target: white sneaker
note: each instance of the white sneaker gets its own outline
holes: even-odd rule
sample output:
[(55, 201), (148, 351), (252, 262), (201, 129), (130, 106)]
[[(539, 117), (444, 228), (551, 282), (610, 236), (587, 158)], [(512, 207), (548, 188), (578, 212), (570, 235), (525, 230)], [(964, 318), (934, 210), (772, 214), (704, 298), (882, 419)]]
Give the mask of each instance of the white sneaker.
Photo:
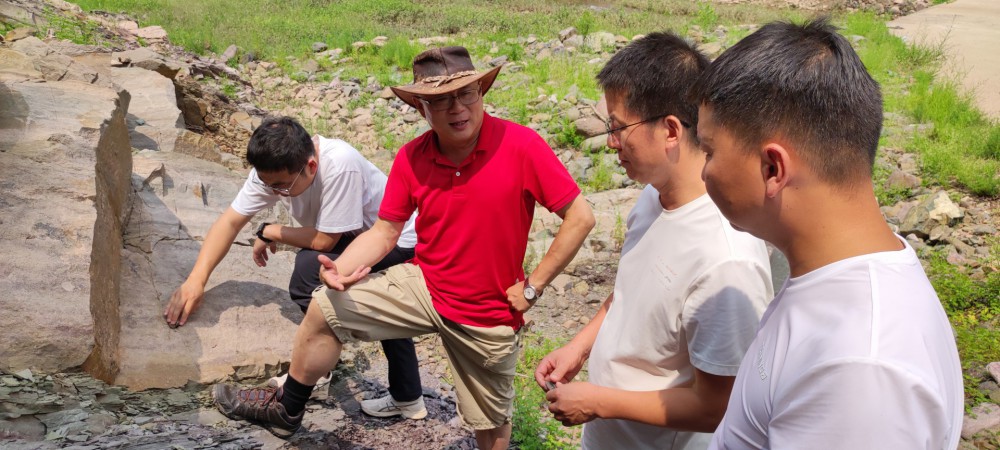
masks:
[[(283, 386), (287, 379), (288, 375), (287, 373), (280, 376), (276, 376), (269, 379), (266, 386), (277, 388)], [(314, 390), (321, 388), (329, 384), (332, 376), (332, 372), (331, 372), (324, 376), (319, 379), (314, 387)]]
[(425, 418), (428, 414), (422, 397), (410, 402), (397, 402), (389, 394), (379, 398), (361, 401), (361, 407), (363, 412), (371, 416), (380, 417), (390, 417), (400, 415), (408, 419), (419, 420)]

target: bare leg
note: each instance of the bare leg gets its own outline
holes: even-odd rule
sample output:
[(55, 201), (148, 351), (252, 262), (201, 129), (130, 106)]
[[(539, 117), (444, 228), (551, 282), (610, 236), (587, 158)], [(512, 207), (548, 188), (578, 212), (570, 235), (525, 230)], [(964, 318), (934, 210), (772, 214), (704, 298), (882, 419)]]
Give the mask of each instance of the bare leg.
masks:
[(312, 302), (309, 307), (304, 318), (297, 331), (293, 348), (291, 366), (289, 372), (290, 376), (304, 385), (315, 385), (320, 378), (330, 372), (336, 365), (343, 345), (337, 338), (323, 316), (322, 312), (316, 302)]
[(497, 428), (486, 430), (476, 430), (475, 435), (479, 449), (482, 450), (505, 450), (509, 447), (512, 428), (511, 424), (509, 423)]

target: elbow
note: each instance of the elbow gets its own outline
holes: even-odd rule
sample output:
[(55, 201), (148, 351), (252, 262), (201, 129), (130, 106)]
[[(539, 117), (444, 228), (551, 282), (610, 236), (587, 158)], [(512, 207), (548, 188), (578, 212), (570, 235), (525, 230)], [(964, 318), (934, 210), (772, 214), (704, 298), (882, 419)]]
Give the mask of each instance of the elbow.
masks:
[(584, 202), (584, 207), (579, 209), (572, 217), (572, 221), (580, 232), (586, 235), (590, 233), (596, 225), (596, 220), (591, 207)]
[(310, 248), (315, 251), (323, 253), (329, 253), (333, 251), (339, 241), (339, 235), (335, 238), (331, 236), (325, 234), (319, 238), (312, 241)]
[(724, 406), (720, 408), (714, 408), (711, 410), (706, 412), (702, 422), (703, 426), (698, 431), (706, 433), (713, 433), (718, 427), (724, 417), (727, 408)]
[(327, 245), (318, 244), (314, 243), (311, 247), (311, 251), (312, 250), (322, 253), (331, 253), (335, 246), (335, 242)]
[(596, 220), (594, 215), (592, 211), (588, 208), (586, 212), (581, 221), (581, 227), (586, 230), (588, 234), (596, 225)]
[(698, 419), (695, 423), (691, 431), (707, 433), (711, 433), (715, 431), (725, 415), (728, 404), (728, 397), (725, 401), (715, 402), (711, 405), (707, 405), (700, 412)]

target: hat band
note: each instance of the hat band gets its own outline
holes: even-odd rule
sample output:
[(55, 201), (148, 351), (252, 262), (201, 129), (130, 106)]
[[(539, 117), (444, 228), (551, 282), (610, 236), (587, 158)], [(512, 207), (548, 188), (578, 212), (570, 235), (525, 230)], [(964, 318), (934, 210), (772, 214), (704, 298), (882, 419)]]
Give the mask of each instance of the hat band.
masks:
[(459, 78), (478, 74), (478, 72), (474, 70), (470, 71), (463, 71), (448, 75), (442, 75), (423, 78), (420, 82), (422, 84), (434, 83), (431, 87), (435, 88), (441, 85)]

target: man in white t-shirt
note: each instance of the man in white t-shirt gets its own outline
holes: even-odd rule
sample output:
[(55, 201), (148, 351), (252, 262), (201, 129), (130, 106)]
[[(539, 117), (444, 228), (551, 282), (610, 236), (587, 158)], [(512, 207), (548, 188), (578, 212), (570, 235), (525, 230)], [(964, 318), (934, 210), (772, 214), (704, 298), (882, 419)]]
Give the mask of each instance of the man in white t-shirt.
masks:
[[(269, 249), (273, 255), (278, 242), (299, 248), (289, 286), (290, 298), (305, 312), (312, 298), (313, 290), (320, 285), (318, 255), (336, 258), (362, 232), (370, 228), (376, 220), (387, 178), (382, 172), (345, 141), (317, 136), (311, 139), (306, 130), (291, 117), (268, 118), (254, 132), (248, 145), (247, 160), (253, 168), (236, 198), (209, 230), (189, 277), (173, 294), (164, 314), (170, 326), (182, 326), (200, 305), (209, 276), (225, 256), (239, 232), (257, 214), (281, 201), (298, 226), (262, 222), (257, 227), (252, 257), (258, 266), (266, 267)], [(410, 338), (381, 341), (389, 363), (389, 389), (394, 398), (420, 403), (406, 417), (417, 419), (427, 416), (422, 401), (422, 391), (414, 346)], [(396, 247), (371, 270), (379, 271), (413, 258), (416, 237), (412, 218), (405, 225)]]
[(848, 41), (823, 19), (801, 25), (770, 23), (726, 51), (709, 67), (692, 92), (700, 107), (698, 133), (708, 158), (703, 174), (709, 194), (732, 224), (774, 244), (787, 256), (792, 275), (764, 314), (760, 328), (741, 365), (724, 420), (715, 434), (712, 448), (829, 449), (954, 449), (958, 446), (963, 416), (963, 378), (953, 334), (945, 313), (912, 248), (886, 225), (875, 197), (871, 177), (882, 124), (882, 94)]
[[(754, 334), (761, 315), (773, 295), (767, 249), (763, 241), (733, 229), (708, 196), (700, 176), (704, 161), (693, 126), (697, 121), (697, 106), (688, 102), (684, 95), (709, 63), (707, 58), (680, 38), (670, 33), (652, 33), (617, 52), (597, 76), (608, 100), (608, 146), (617, 150), (620, 161), (630, 178), (647, 185), (627, 219), (627, 228), (614, 290), (593, 319), (570, 343), (544, 357), (534, 374), (539, 385), (548, 389), (549, 410), (566, 425), (585, 423), (581, 446), (586, 449), (681, 449), (704, 448), (722, 417), (739, 363)], [(589, 382), (571, 382), (589, 357)]]

